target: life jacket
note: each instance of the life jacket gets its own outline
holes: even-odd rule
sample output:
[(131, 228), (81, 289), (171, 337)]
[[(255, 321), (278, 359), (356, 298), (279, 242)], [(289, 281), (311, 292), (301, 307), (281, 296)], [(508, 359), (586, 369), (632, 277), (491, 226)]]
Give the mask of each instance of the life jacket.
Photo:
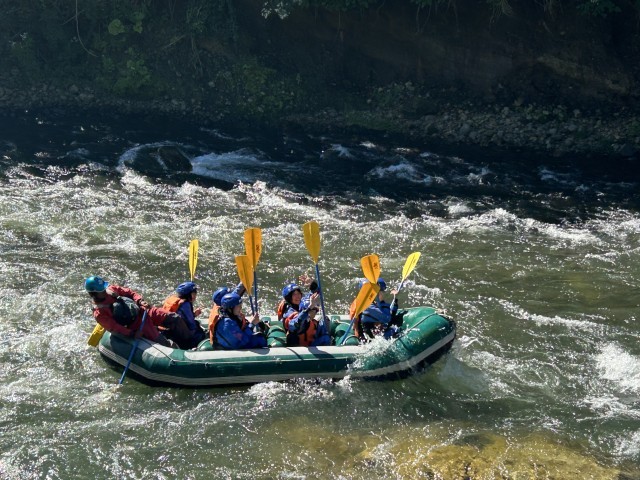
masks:
[(114, 299), (110, 302), (99, 304), (94, 304), (94, 309), (106, 308), (110, 308), (114, 319), (117, 323), (125, 327), (127, 327), (134, 323), (140, 312), (140, 308), (132, 298), (119, 296), (107, 289), (107, 301), (109, 298)]
[(278, 305), (277, 310), (278, 321), (284, 321), (284, 316), (290, 308), (298, 312), (299, 306), (297, 307), (291, 304), (285, 300), (283, 298)]
[(315, 340), (318, 327), (318, 320), (313, 319), (309, 319), (308, 326), (304, 332), (296, 334), (289, 331), (289, 322), (298, 314), (292, 314), (284, 320), (284, 326), (287, 333), (286, 339), (288, 346), (309, 346)]
[(162, 308), (171, 312), (177, 312), (181, 304), (187, 300), (181, 298), (175, 294), (171, 294), (164, 302)]
[[(230, 318), (238, 323), (238, 320), (231, 317), (219, 314), (221, 308), (216, 305), (211, 309), (209, 320), (209, 324), (210, 340), (212, 346), (217, 346), (218, 344), (216, 336), (216, 330), (220, 324), (220, 320), (224, 318)], [(241, 330), (244, 331), (248, 324), (248, 322), (244, 314), (240, 314), (240, 321), (239, 325)]]
[(277, 315), (278, 321), (283, 321), (284, 314), (288, 308), (287, 307), (287, 303), (284, 299), (282, 300), (281, 300), (277, 307)]

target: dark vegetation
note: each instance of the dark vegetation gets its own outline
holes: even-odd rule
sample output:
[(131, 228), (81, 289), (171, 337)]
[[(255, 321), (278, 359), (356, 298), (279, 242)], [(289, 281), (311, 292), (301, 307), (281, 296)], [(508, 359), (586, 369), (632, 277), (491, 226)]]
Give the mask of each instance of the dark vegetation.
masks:
[(332, 112), (339, 112), (342, 122), (378, 130), (393, 129), (399, 117), (408, 122), (440, 114), (456, 105), (499, 113), (504, 106), (544, 115), (544, 104), (570, 111), (635, 109), (638, 101), (636, 85), (640, 77), (640, 0), (49, 0), (0, 0), (0, 105), (25, 103), (65, 101), (65, 95), (58, 97), (51, 92), (62, 92), (75, 98), (84, 94), (86, 100), (113, 98), (121, 100), (163, 102), (184, 114), (199, 112), (216, 119), (234, 118), (266, 123), (323, 112), (325, 122), (335, 121)]

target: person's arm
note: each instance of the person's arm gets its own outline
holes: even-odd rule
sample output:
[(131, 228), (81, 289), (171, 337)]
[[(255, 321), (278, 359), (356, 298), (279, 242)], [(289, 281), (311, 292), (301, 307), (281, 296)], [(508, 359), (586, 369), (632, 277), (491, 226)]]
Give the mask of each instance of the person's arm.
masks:
[(288, 317), (288, 329), (290, 333), (295, 334), (302, 334), (308, 329), (309, 325), (309, 318), (308, 311), (304, 310), (304, 311), (295, 313)]
[(254, 327), (259, 323), (259, 318), (256, 313), (253, 318), (253, 319), (242, 331), (242, 337), (237, 348), (251, 348), (253, 341), (253, 337), (256, 335), (262, 335), (262, 332), (258, 332), (254, 331)]
[(379, 309), (382, 313), (383, 317), (382, 323), (387, 323), (391, 321), (393, 314), (392, 309), (392, 305), (391, 305), (385, 301), (384, 302), (380, 302)]
[(219, 321), (223, 323), (217, 328), (217, 334), (221, 345), (229, 349), (233, 349), (242, 348), (243, 342), (247, 342), (243, 331), (234, 320), (226, 317)]
[(101, 307), (103, 308), (94, 309), (93, 314), (96, 321), (107, 330), (111, 332), (117, 333), (126, 336), (132, 336), (135, 332), (131, 329), (128, 328), (121, 325), (115, 321), (111, 312), (110, 307)]
[(398, 303), (397, 299), (392, 302), (390, 311), (391, 315), (391, 318), (395, 317), (397, 315), (398, 309)]
[(391, 304), (391, 313), (392, 317), (396, 315), (399, 307), (397, 295), (398, 291), (394, 289), (390, 292), (394, 297)]
[(239, 283), (234, 290), (233, 293), (235, 293), (242, 297), (246, 291), (246, 290), (245, 286), (241, 283)]
[(130, 298), (135, 301), (137, 305), (145, 308), (148, 307), (148, 304), (139, 293), (129, 288), (116, 285), (109, 285), (108, 290), (110, 290), (118, 296), (122, 296)]
[(178, 313), (185, 321), (189, 330), (193, 331), (195, 329), (197, 321), (196, 322), (194, 314), (192, 310), (192, 304), (189, 302), (183, 302), (179, 307), (176, 313)]
[(261, 320), (258, 312), (254, 313), (250, 323), (250, 325), (253, 331), (253, 335), (263, 335), (267, 332), (268, 328), (269, 328), (265, 322)]
[(316, 280), (312, 277), (306, 274), (302, 274), (299, 278), (300, 283), (306, 287), (308, 288), (311, 293), (315, 293), (318, 289), (318, 284)]

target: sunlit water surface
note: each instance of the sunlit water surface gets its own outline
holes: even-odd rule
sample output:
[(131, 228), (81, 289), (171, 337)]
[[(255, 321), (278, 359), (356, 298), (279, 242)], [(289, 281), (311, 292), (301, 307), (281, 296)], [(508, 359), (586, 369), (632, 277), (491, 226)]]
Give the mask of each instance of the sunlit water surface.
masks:
[[(613, 164), (579, 158), (573, 163), (551, 159), (499, 159), (436, 155), (424, 147), (365, 137), (340, 138), (224, 131), (196, 125), (156, 124), (135, 119), (62, 118), (28, 112), (0, 120), (0, 478), (286, 478), (640, 478), (640, 329), (638, 323), (640, 273), (638, 167), (624, 160)], [(86, 342), (94, 324), (82, 280), (93, 273), (134, 288), (158, 305), (188, 275), (187, 245), (193, 237), (201, 241), (196, 277), (206, 317), (214, 288), (237, 281), (233, 256), (243, 253), (243, 229), (261, 226), (264, 250), (258, 268), (260, 309), (272, 312), (283, 284), (314, 267), (302, 240), (300, 225), (312, 219), (320, 222), (322, 238), (320, 261), (328, 310), (344, 314), (356, 292), (360, 256), (379, 253), (385, 280), (398, 283), (406, 257), (415, 250), (423, 256), (400, 295), (401, 306), (435, 305), (458, 321), (458, 337), (450, 353), (431, 367), (401, 381), (295, 381), (242, 387), (193, 390), (146, 386), (131, 377), (115, 389), (120, 372), (110, 368)], [(144, 170), (140, 162), (157, 163), (157, 149), (176, 147), (189, 157), (193, 173)]]

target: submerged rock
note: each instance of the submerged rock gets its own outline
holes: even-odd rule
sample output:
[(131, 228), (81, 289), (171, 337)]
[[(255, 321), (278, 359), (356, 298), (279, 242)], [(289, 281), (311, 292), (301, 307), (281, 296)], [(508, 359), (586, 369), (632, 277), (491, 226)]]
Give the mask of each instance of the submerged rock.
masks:
[(174, 146), (163, 146), (158, 148), (157, 153), (159, 160), (163, 162), (167, 170), (178, 172), (189, 172), (193, 169), (191, 163), (188, 157), (178, 148)]
[(178, 174), (191, 173), (192, 167), (190, 160), (187, 156), (178, 146), (172, 145), (163, 145), (161, 146), (146, 146), (141, 148), (130, 158), (124, 161), (126, 166), (133, 169), (142, 174), (150, 176), (165, 176), (173, 174)]

